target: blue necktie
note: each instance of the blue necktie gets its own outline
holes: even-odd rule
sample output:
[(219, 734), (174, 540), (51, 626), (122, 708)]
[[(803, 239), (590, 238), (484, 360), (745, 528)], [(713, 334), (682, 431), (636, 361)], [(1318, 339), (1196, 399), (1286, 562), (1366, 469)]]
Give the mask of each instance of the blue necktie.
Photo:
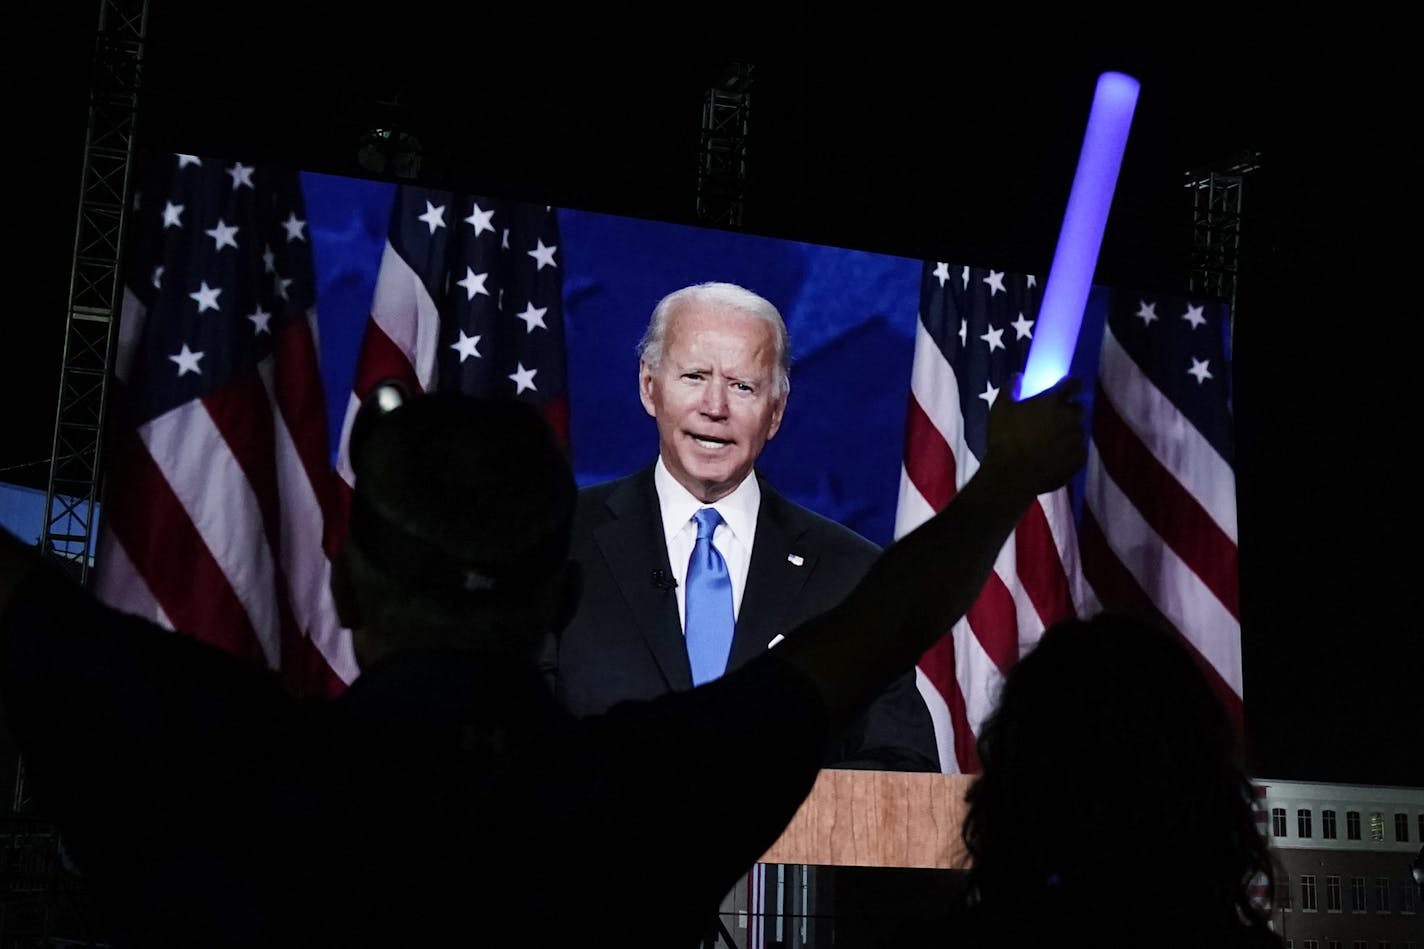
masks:
[(712, 542), (715, 529), (723, 520), (715, 509), (705, 508), (698, 511), (693, 518), (697, 526), (697, 539), (689, 562), (685, 595), (685, 637), (694, 686), (719, 678), (725, 670), (734, 628), (733, 600), (729, 572), (725, 561)]

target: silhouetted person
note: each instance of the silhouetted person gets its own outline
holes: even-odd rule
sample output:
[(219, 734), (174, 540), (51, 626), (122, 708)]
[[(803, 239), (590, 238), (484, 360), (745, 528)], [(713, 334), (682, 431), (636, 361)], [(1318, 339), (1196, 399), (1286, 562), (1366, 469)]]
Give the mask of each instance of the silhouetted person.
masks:
[[(1062, 485), (1083, 461), (1082, 407), (1069, 383), (1022, 403), (1001, 399), (991, 416), (988, 452), (979, 471), (944, 511), (886, 550), (840, 606), (793, 629), (784, 644), (705, 686), (578, 720), (557, 705), (534, 658), (578, 602), (578, 571), (567, 555), (576, 484), (554, 436), (531, 407), (440, 393), (414, 397), (385, 414), (364, 411), (352, 435), (355, 491), (347, 545), (333, 567), (333, 589), (343, 621), (353, 628), (362, 674), (337, 701), (308, 705), (291, 698), (271, 674), (206, 645), (102, 606), (7, 533), (0, 532), (0, 695), (25, 759), (41, 813), (55, 821), (118, 942), (134, 946), (389, 946), (457, 943), (490, 946), (692, 946), (729, 886), (776, 840), (813, 784), (825, 748), (972, 603), (1004, 541), (1036, 495)], [(623, 925), (624, 911), (638, 901), (646, 907), (642, 929)], [(672, 875), (664, 867), (688, 852), (699, 856)], [(747, 770), (758, 775), (758, 794), (744, 793)]]
[(961, 833), (972, 863), (962, 904), (922, 927), (910, 927), (894, 945), (965, 949), (1071, 943), (1096, 946), (1213, 947), (1278, 946), (1265, 909), (1252, 900), (1252, 886), (1272, 880), (1270, 854), (1255, 822), (1252, 785), (1240, 767), (1235, 730), (1194, 659), (1174, 635), (1130, 616), (1105, 613), (1086, 620), (1066, 619), (1050, 627), (1032, 650), (1010, 670), (995, 710), (977, 739), (982, 771), (967, 793), (968, 813)]

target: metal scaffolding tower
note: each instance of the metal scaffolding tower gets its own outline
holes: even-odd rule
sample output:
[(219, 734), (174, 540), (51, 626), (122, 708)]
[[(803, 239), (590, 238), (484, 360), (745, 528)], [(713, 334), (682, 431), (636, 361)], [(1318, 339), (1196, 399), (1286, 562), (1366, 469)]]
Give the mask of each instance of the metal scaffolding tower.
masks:
[(77, 218), (63, 359), (40, 550), (67, 565), (80, 582), (87, 580), (101, 476), (100, 466), (110, 370), (115, 341), (114, 331), (122, 299), (121, 262), (124, 227), (130, 201), (135, 122), (147, 18), (147, 0), (100, 0)]
[(740, 228), (742, 224), (747, 178), (747, 140), (753, 65), (732, 62), (719, 81), (704, 91), (696, 204), (696, 216), (699, 223), (714, 226)]
[[(64, 348), (43, 520), (39, 544), (40, 552), (64, 565), (79, 582), (87, 582), (100, 486), (100, 459), (109, 379), (122, 287), (120, 272), (123, 231), (130, 199), (130, 177), (134, 146), (133, 134), (147, 15), (147, 0), (100, 0), (72, 265)], [(11, 812), (24, 813), (29, 801), (22, 760), (15, 767)]]
[(1260, 167), (1260, 154), (1248, 152), (1228, 162), (1224, 169), (1192, 171), (1186, 174), (1186, 187), (1193, 195), (1193, 243), (1189, 290), (1192, 294), (1206, 296), (1226, 302), (1234, 329), (1236, 295), (1240, 264), (1242, 194), (1246, 176)]

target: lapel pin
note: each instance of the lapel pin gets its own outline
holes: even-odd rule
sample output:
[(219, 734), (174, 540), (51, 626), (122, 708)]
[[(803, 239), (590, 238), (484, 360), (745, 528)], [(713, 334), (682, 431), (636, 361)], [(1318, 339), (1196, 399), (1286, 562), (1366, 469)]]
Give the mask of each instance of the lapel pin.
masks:
[(767, 648), (769, 649), (774, 647), (785, 639), (784, 634), (778, 634), (769, 642)]
[(787, 561), (793, 565), (798, 567), (804, 565), (804, 559), (800, 554), (791, 553), (793, 554), (788, 554)]

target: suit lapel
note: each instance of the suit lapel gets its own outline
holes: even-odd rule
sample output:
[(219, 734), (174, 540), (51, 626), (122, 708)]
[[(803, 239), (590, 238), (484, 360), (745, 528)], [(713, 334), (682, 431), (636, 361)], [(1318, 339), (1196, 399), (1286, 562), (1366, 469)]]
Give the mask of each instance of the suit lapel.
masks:
[(613, 576), (643, 638), (671, 690), (680, 691), (692, 688), (691, 674), (673, 590), (656, 587), (652, 579), (656, 570), (671, 576), (658, 501), (651, 468), (646, 468), (611, 494), (605, 502), (614, 519), (594, 530), (595, 541)]
[(751, 558), (728, 663), (729, 668), (737, 668), (766, 649), (774, 637), (787, 631), (785, 625), (788, 609), (799, 593), (815, 565), (817, 552), (799, 547), (805, 527), (785, 500), (761, 478), (761, 497)]

